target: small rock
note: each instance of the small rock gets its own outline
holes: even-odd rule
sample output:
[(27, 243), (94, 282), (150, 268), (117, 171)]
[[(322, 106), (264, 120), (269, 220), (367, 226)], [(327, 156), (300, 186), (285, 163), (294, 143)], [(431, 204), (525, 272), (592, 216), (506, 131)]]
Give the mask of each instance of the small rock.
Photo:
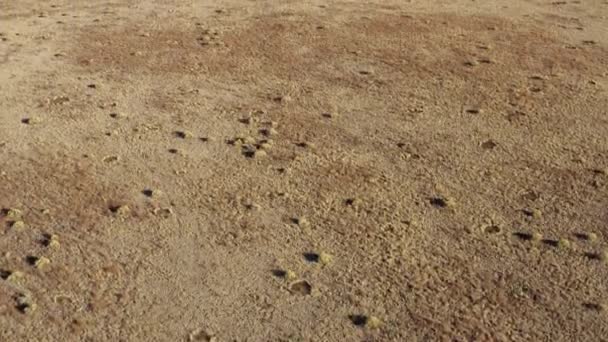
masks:
[(296, 273), (294, 271), (290, 270), (286, 270), (285, 275), (285, 279), (291, 281), (291, 280), (295, 280), (297, 277)]
[(258, 150), (254, 152), (253, 156), (256, 158), (262, 158), (267, 156), (267, 152), (264, 150)]
[(282, 278), (286, 280), (295, 280), (297, 277), (295, 272), (291, 270), (273, 270), (273, 274), (274, 276)]
[(21, 294), (16, 297), (16, 308), (21, 312), (25, 314), (29, 314), (36, 310), (37, 306), (36, 305), (30, 297), (24, 294)]
[(381, 327), (382, 323), (382, 321), (378, 318), (375, 316), (369, 316), (366, 321), (365, 326), (369, 328), (370, 329), (377, 329)]
[(193, 136), (193, 134), (187, 131), (175, 131), (174, 134), (177, 137), (183, 139), (192, 138)]
[(18, 219), (22, 217), (22, 211), (18, 209), (12, 208), (10, 208), (5, 211), (5, 217), (11, 219)]
[(543, 235), (541, 233), (535, 232), (530, 235), (530, 240), (534, 242), (538, 242), (542, 240), (543, 240)]
[(327, 253), (323, 252), (322, 251), (319, 255), (318, 260), (320, 264), (326, 265), (330, 264), (333, 260), (333, 256)]
[(47, 247), (55, 249), (59, 249), (60, 245), (58, 236), (54, 234), (45, 234), (44, 236), (43, 245)]
[(16, 231), (20, 231), (24, 229), (25, 228), (25, 224), (23, 221), (19, 220), (18, 221), (14, 221), (10, 224), (10, 228), (16, 230)]
[(142, 192), (145, 196), (153, 198), (158, 197), (161, 195), (162, 195), (162, 191), (158, 190), (148, 189), (146, 189), (142, 191)]
[(564, 248), (566, 249), (571, 247), (571, 243), (568, 239), (562, 238), (560, 238), (557, 243), (557, 246), (560, 248)]
[(116, 215), (117, 216), (124, 217), (128, 215), (131, 211), (130, 207), (127, 205), (117, 205), (119, 206), (114, 206), (110, 207), (110, 211)]
[(540, 219), (542, 216), (542, 211), (541, 211), (538, 209), (524, 209), (524, 214), (528, 216), (536, 219)]
[(259, 143), (258, 145), (258, 149), (266, 150), (270, 149), (273, 145), (274, 144), (273, 140), (269, 139), (268, 140), (264, 140)]
[(50, 260), (47, 258), (43, 256), (38, 258), (37, 258), (35, 262), (34, 261), (34, 266), (39, 269), (43, 269), (44, 268), (50, 264)]
[(309, 222), (306, 217), (302, 216), (294, 218), (291, 220), (296, 224), (301, 227), (307, 227), (309, 226)]
[(127, 116), (126, 114), (117, 112), (112, 112), (114, 113), (110, 113), (109, 115), (111, 118), (118, 119), (126, 118)]
[(42, 119), (41, 118), (36, 116), (31, 116), (33, 117), (23, 118), (21, 121), (22, 123), (30, 125), (33, 125), (42, 123)]
[(23, 272), (19, 271), (11, 271), (6, 278), (7, 281), (14, 283), (19, 283), (25, 276)]
[(378, 318), (374, 316), (358, 315), (353, 315), (349, 316), (349, 318), (354, 325), (360, 327), (366, 327), (370, 329), (375, 329), (379, 328), (382, 324), (381, 320)]

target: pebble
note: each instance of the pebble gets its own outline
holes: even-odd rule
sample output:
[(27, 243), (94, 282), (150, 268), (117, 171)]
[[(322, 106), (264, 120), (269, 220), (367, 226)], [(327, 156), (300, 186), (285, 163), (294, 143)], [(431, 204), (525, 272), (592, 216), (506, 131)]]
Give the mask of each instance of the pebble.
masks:
[(557, 246), (560, 248), (569, 248), (571, 247), (571, 243), (568, 239), (562, 238), (561, 237), (558, 241)]

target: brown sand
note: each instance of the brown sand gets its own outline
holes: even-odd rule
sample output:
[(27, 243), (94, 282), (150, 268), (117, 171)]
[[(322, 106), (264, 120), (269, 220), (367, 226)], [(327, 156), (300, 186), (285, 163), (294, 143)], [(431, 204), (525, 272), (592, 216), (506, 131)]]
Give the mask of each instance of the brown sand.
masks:
[(0, 2), (0, 341), (607, 341), (608, 325), (608, 1), (466, 0), (280, 1), (134, 1), (19, 1)]

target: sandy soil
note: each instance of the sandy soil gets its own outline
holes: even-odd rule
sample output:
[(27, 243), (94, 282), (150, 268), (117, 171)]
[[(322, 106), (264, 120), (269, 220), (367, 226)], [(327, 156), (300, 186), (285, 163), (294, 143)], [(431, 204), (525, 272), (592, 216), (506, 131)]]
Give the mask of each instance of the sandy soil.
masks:
[(49, 1), (1, 1), (0, 5), (0, 341), (608, 341), (608, 1), (491, 0), (255, 1), (179, 1), (175, 0)]

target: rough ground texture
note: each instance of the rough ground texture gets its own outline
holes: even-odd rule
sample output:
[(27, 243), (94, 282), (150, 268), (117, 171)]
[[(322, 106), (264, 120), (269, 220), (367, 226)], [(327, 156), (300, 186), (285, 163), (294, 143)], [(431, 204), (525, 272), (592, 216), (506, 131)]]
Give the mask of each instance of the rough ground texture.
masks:
[(0, 2), (0, 341), (604, 341), (608, 335), (608, 17), (608, 1), (491, 0), (331, 1), (128, 1), (21, 1)]

